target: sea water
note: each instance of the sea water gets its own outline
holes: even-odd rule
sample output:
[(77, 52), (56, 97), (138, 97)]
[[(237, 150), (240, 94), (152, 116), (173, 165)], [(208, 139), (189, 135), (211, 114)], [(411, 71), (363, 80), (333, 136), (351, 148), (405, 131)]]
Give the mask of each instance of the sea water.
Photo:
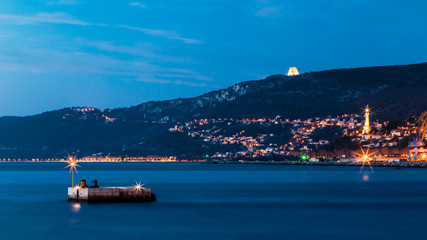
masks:
[(214, 165), (186, 163), (82, 163), (75, 177), (75, 181), (85, 179), (90, 186), (90, 180), (97, 179), (100, 186), (131, 186), (140, 181), (157, 195), (157, 201), (152, 203), (108, 203), (96, 204), (67, 202), (67, 187), (71, 185), (71, 176), (63, 163), (1, 163), (0, 168), (0, 239), (283, 239), (427, 239), (427, 169), (396, 168), (374, 168), (373, 172), (368, 168), (361, 170), (357, 167), (297, 166), (273, 165)]

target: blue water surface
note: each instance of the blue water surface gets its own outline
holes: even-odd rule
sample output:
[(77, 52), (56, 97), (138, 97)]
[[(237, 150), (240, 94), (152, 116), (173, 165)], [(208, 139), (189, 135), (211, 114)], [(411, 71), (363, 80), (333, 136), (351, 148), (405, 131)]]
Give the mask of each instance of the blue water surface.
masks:
[(157, 201), (152, 203), (108, 203), (100, 204), (67, 202), (67, 188), (71, 183), (71, 176), (61, 163), (2, 163), (0, 167), (0, 239), (312, 239), (427, 239), (427, 169), (391, 168), (375, 168), (373, 173), (368, 168), (361, 171), (356, 167), (257, 165), (212, 165), (189, 163), (114, 163), (82, 164), (75, 181), (85, 178), (88, 182), (96, 178), (101, 186), (129, 186), (141, 181), (157, 195)]

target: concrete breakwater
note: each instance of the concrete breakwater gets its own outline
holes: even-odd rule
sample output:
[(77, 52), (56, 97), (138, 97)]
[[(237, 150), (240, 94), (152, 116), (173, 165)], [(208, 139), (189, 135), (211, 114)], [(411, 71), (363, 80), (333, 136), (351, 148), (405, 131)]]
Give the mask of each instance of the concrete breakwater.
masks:
[(156, 200), (155, 195), (151, 192), (151, 188), (136, 188), (120, 187), (98, 188), (90, 188), (72, 187), (68, 187), (68, 201), (87, 202), (151, 202)]

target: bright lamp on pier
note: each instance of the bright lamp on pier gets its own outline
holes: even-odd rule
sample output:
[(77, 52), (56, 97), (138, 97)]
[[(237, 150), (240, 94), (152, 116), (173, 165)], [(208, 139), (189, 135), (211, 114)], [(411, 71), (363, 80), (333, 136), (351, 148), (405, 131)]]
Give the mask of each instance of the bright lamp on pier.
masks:
[(71, 174), (72, 172), (72, 187), (74, 187), (74, 171), (77, 172), (77, 167), (81, 167), (77, 164), (77, 160), (75, 156), (71, 156), (69, 155), (66, 162), (69, 164), (65, 167), (68, 168), (69, 166), (70, 170)]
[(134, 186), (135, 191), (140, 192), (142, 192), (142, 188), (144, 184), (141, 184), (141, 182), (136, 182), (136, 184)]

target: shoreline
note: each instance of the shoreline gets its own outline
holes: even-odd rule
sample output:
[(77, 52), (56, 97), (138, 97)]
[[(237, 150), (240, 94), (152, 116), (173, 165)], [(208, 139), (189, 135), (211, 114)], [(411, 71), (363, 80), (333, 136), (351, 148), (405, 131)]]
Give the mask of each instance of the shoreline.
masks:
[[(363, 162), (337, 162), (333, 161), (323, 162), (310, 162), (302, 163), (298, 161), (259, 161), (261, 160), (248, 161), (217, 160), (210, 161), (200, 160), (186, 160), (182, 161), (176, 160), (178, 161), (107, 161), (87, 161), (83, 161), (78, 163), (91, 164), (125, 164), (148, 164), (152, 163), (159, 164), (175, 164), (186, 163), (214, 165), (218, 164), (223, 165), (280, 165), (303, 166), (326, 166), (349, 167), (361, 167)], [(427, 168), (427, 161), (405, 161), (399, 162), (395, 161), (389, 162), (384, 161), (378, 162), (370, 162), (371, 167), (383, 167), (406, 168)], [(29, 164), (33, 165), (55, 164), (64, 163), (64, 161), (34, 161), (6, 162), (0, 161), (0, 165), (2, 164), (7, 165), (11, 164), (12, 165)], [(364, 166), (369, 167), (369, 163), (365, 163)]]
[[(269, 162), (253, 161), (243, 162), (227, 161), (222, 162), (202, 162), (202, 164), (230, 164), (237, 165), (241, 164), (243, 165), (247, 164), (262, 165), (276, 165), (309, 166), (329, 166), (350, 167), (361, 167), (363, 162), (331, 162), (301, 163), (297, 161), (281, 162)], [(387, 162), (372, 162), (370, 163), (372, 167), (379, 167), (410, 168), (427, 168), (427, 161), (417, 162), (391, 162), (393, 163)], [(369, 164), (365, 163), (364, 167), (368, 167), (369, 169)]]

